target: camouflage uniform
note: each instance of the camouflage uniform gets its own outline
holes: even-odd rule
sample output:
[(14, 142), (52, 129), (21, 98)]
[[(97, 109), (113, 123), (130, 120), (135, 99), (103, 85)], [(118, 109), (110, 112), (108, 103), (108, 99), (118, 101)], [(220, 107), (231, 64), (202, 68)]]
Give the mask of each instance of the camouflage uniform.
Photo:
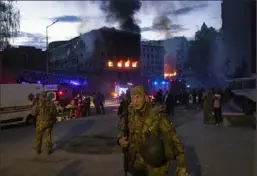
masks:
[(204, 103), (203, 108), (203, 112), (204, 114), (203, 115), (204, 125), (207, 125), (209, 123), (210, 119), (210, 118), (212, 115), (213, 106), (212, 104), (213, 100), (213, 96), (211, 92), (209, 91), (205, 93), (204, 93), (203, 97)]
[[(33, 108), (35, 108), (39, 102), (39, 96), (40, 96), (38, 93), (32, 103), (32, 111), (35, 110)], [(36, 126), (37, 116), (35, 115), (36, 116), (33, 115), (34, 121), (33, 120), (34, 123), (35, 128)]]
[[(153, 107), (149, 102), (145, 102), (143, 106), (140, 110), (134, 110), (131, 103), (128, 109), (129, 114), (128, 119), (128, 123), (129, 131), (130, 135), (128, 139), (129, 141), (129, 154), (133, 161), (133, 168), (143, 165), (146, 169), (149, 175), (154, 176), (164, 176), (168, 173), (170, 165), (170, 161), (166, 162), (166, 164), (158, 168), (151, 167), (151, 166), (145, 163), (142, 157), (139, 152), (139, 149), (146, 139), (145, 137), (150, 135), (157, 136), (164, 135), (162, 136), (167, 136), (166, 138), (168, 141), (173, 143), (174, 147), (174, 153), (177, 163), (176, 176), (186, 176), (187, 173), (185, 159), (184, 148), (170, 121), (169, 121), (167, 117), (162, 111), (164, 109), (159, 106)], [(138, 86), (131, 89), (131, 95), (139, 95), (145, 96), (144, 88)], [(118, 126), (118, 133), (117, 135), (118, 139), (124, 136), (123, 131), (125, 123), (123, 119), (121, 119)]]
[(32, 114), (36, 116), (37, 116), (36, 129), (36, 144), (35, 149), (39, 154), (41, 151), (42, 143), (42, 139), (45, 132), (46, 133), (45, 142), (45, 146), (49, 155), (52, 151), (52, 131), (53, 125), (56, 120), (57, 111), (54, 102), (50, 100), (47, 96), (45, 92), (43, 92), (40, 97), (40, 99), (38, 103), (33, 107), (33, 111)]

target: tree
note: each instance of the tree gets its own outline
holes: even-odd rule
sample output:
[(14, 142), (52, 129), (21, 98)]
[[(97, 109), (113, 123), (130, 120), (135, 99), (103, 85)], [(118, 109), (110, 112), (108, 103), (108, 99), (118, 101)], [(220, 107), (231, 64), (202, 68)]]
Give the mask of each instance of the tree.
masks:
[(218, 31), (212, 27), (207, 27), (207, 26), (204, 22), (200, 30), (198, 30), (195, 34), (195, 38), (194, 40), (190, 42), (189, 49), (189, 64), (195, 72), (202, 72), (207, 71), (205, 70), (209, 67), (205, 67), (210, 63), (212, 46), (215, 40), (218, 35)]
[(7, 47), (9, 44), (9, 39), (17, 35), (19, 31), (20, 17), (20, 15), (19, 10), (14, 7), (13, 2), (14, 1), (10, 0), (4, 1), (0, 0), (0, 51)]

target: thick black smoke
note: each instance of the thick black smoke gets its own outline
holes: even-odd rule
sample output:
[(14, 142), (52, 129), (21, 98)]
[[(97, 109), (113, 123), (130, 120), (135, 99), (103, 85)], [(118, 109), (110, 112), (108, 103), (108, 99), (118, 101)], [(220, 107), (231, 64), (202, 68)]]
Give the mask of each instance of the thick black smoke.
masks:
[(107, 22), (119, 22), (120, 28), (120, 29), (125, 31), (132, 32), (140, 33), (140, 28), (136, 22), (134, 18), (135, 13), (139, 11), (141, 7), (141, 3), (140, 0), (107, 0), (109, 1), (104, 1), (101, 5), (101, 10), (107, 15), (106, 18)]
[(158, 31), (165, 35), (165, 38), (170, 38), (172, 34), (171, 29), (172, 31), (172, 23), (170, 19), (165, 15), (160, 15), (162, 16), (157, 16), (153, 21), (152, 27), (153, 29)]

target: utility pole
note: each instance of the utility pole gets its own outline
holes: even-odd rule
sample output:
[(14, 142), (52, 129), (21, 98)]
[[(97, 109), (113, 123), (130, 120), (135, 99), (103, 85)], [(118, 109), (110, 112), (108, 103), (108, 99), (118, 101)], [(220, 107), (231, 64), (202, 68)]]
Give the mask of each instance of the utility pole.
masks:
[(48, 48), (49, 50), (48, 43), (48, 28), (58, 22), (60, 20), (57, 20), (55, 21), (49, 25), (47, 26), (46, 27), (46, 72), (48, 75), (49, 71), (49, 57)]

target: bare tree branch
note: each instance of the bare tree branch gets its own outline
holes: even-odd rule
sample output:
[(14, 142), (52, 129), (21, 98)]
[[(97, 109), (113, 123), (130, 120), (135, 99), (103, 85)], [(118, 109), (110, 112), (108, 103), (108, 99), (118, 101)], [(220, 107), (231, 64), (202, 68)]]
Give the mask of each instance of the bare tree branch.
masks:
[(4, 48), (8, 46), (10, 38), (14, 37), (18, 34), (20, 26), (20, 15), (19, 10), (14, 7), (13, 2), (15, 1), (11, 0), (7, 0), (7, 1), (0, 0), (0, 51), (4, 49)]

